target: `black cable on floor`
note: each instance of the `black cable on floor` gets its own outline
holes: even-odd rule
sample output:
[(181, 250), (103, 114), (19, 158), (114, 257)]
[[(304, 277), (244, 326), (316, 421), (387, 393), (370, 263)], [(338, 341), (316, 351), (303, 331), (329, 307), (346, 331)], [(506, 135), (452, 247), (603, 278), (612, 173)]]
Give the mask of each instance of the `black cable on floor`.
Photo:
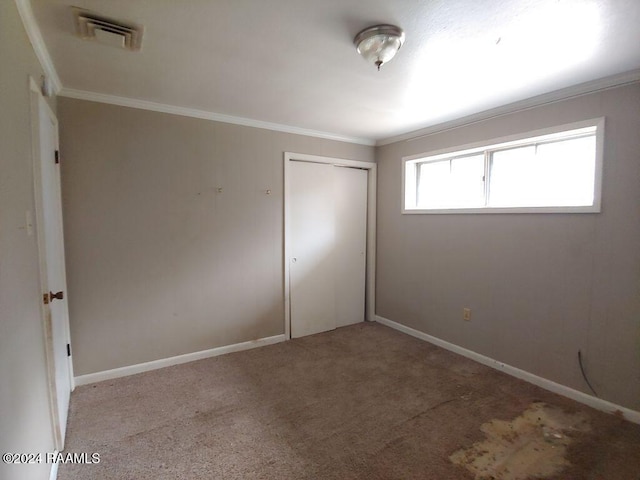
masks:
[(578, 357), (580, 369), (583, 377), (585, 381), (595, 396), (598, 397), (598, 395), (595, 390), (592, 386), (587, 377), (583, 366), (581, 352), (582, 351), (578, 350)]

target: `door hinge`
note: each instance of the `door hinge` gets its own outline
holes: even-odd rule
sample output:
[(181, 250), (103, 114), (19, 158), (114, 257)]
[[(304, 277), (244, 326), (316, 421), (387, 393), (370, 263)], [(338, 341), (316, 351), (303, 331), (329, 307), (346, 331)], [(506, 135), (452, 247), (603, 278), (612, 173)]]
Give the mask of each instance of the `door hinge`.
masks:
[(46, 305), (48, 305), (50, 300), (49, 298), (49, 294), (48, 293), (44, 293), (43, 296), (43, 303)]
[(60, 159), (59, 150), (55, 150), (55, 156), (54, 154), (55, 160), (55, 164), (59, 164), (60, 163)]
[(70, 345), (68, 342), (66, 346), (67, 350), (67, 356), (70, 357), (71, 355), (71, 350)]

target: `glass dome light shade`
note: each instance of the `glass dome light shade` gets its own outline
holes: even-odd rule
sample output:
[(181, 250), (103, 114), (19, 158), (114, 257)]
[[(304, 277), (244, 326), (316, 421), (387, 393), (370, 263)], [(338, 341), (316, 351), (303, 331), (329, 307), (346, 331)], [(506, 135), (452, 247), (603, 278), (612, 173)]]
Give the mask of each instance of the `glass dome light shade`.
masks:
[(359, 54), (369, 62), (375, 64), (379, 70), (381, 65), (391, 60), (404, 43), (405, 36), (403, 31), (398, 27), (391, 25), (377, 25), (368, 28), (358, 33), (354, 39), (354, 43)]

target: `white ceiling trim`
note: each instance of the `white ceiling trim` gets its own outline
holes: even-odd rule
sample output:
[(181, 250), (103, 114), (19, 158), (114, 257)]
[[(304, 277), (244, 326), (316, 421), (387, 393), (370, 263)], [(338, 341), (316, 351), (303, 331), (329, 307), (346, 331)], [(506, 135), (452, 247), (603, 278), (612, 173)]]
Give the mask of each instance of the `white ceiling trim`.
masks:
[(64, 88), (59, 92), (59, 96), (146, 110), (202, 119), (257, 128), (281, 132), (320, 138), (337, 141), (370, 146), (375, 146), (375, 140), (362, 138), (345, 136), (338, 134), (313, 130), (246, 118), (233, 116), (195, 109), (118, 96), (68, 88)]
[(31, 5), (30, 0), (15, 0), (18, 10), (27, 34), (37, 57), (46, 75), (52, 83), (55, 95), (60, 92), (62, 88), (62, 83), (58, 75), (48, 50), (45, 44), (39, 28), (35, 19)]
[(378, 140), (367, 138), (345, 136), (340, 134), (315, 130), (216, 113), (202, 110), (159, 103), (63, 87), (34, 16), (30, 0), (15, 0), (22, 22), (35, 53), (46, 75), (51, 82), (55, 94), (66, 97), (191, 117), (288, 133), (370, 146), (381, 146), (397, 142), (414, 140), (437, 133), (548, 104), (640, 81), (640, 69), (627, 72), (599, 79), (552, 92), (435, 125)]
[(397, 142), (414, 140), (437, 133), (458, 128), (475, 123), (529, 109), (608, 89), (613, 88), (640, 81), (640, 69), (588, 82), (527, 99), (453, 120), (410, 132), (378, 140), (375, 146), (381, 146)]

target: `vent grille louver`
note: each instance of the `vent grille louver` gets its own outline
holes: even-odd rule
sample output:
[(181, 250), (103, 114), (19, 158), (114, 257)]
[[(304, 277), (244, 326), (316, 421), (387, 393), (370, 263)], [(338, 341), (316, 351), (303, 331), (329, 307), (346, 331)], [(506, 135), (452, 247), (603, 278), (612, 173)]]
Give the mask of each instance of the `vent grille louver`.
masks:
[(93, 13), (86, 10), (71, 6), (77, 35), (81, 38), (89, 40), (101, 39), (103, 43), (107, 43), (118, 46), (133, 51), (138, 51), (141, 47), (143, 28), (136, 24), (124, 22)]

